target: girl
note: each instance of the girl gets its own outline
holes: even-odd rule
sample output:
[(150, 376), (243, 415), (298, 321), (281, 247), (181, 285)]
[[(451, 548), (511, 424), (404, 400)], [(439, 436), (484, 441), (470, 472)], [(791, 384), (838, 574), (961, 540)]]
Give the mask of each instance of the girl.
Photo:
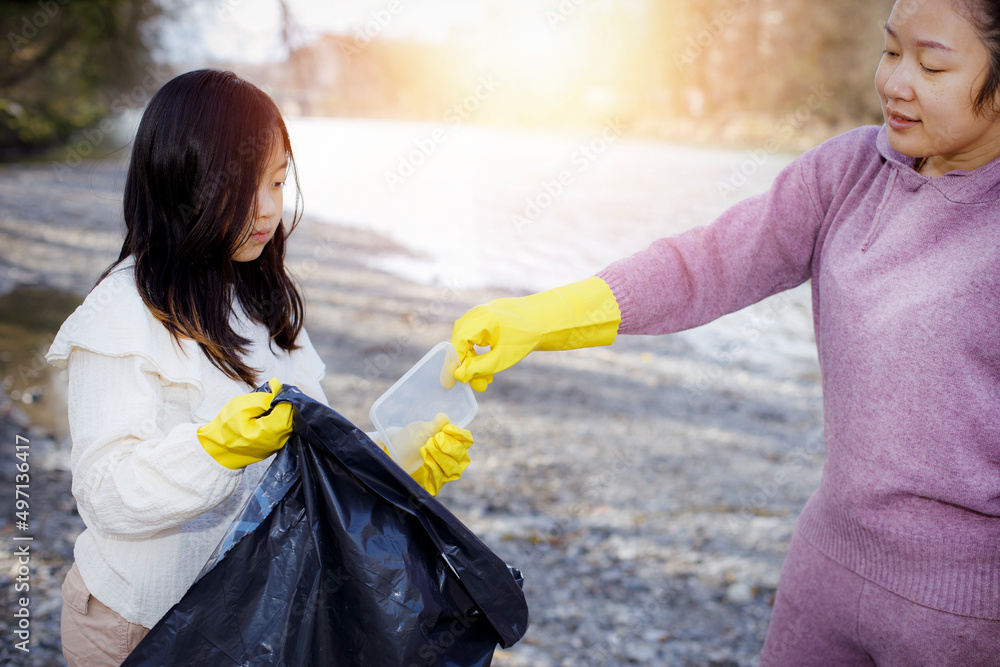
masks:
[[(271, 455), (283, 446), (291, 431), (290, 405), (269, 406), (282, 381), (295, 385), (318, 401), (327, 402), (320, 384), (325, 368), (303, 327), (303, 299), (283, 266), (286, 238), (299, 220), (298, 206), (289, 227), (282, 221), (284, 180), (293, 160), (287, 130), (273, 101), (257, 88), (229, 72), (202, 70), (181, 75), (166, 84), (150, 101), (135, 138), (124, 194), (126, 235), (119, 258), (103, 275), (83, 304), (62, 326), (46, 358), (68, 370), (73, 492), (87, 527), (75, 543), (75, 561), (63, 585), (62, 642), (68, 665), (119, 665), (149, 629), (188, 589), (266, 469)], [(468, 462), (469, 433), (446, 423), (421, 451), (425, 463), (413, 476), (434, 495), (445, 481), (457, 479)], [(269, 377), (269, 394), (251, 391)]]
[[(875, 78), (886, 125), (853, 130), (801, 156), (778, 176), (769, 193), (740, 202), (712, 225), (668, 238), (580, 283), (520, 299), (502, 299), (472, 310), (456, 323), (452, 339), (463, 361), (455, 376), (482, 391), (494, 373), (509, 367), (531, 351), (611, 344), (617, 333), (658, 334), (694, 327), (811, 279), (815, 327), (824, 392), (826, 461), (821, 484), (803, 509), (784, 564), (761, 665), (996, 665), (1000, 652), (1000, 3), (995, 0), (897, 0), (885, 28), (885, 50)], [(491, 345), (491, 351), (477, 357), (473, 345)]]

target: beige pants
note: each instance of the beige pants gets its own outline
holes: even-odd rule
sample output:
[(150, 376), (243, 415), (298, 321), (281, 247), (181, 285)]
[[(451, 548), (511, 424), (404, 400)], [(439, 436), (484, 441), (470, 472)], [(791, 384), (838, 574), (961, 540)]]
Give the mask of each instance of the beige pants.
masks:
[(67, 575), (62, 586), (63, 604), (61, 616), (61, 637), (63, 654), (69, 667), (118, 667), (148, 632), (148, 628), (129, 622), (91, 595), (74, 563)]

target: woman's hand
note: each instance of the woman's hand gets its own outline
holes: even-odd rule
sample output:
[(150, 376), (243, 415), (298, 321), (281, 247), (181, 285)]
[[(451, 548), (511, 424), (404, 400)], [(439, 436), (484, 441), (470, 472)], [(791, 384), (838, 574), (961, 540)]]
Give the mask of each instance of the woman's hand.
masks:
[[(455, 323), (451, 341), (459, 356), (459, 365), (454, 374), (457, 381), (469, 383), (474, 390), (482, 392), (492, 380), (493, 374), (514, 365), (534, 350), (562, 350), (611, 344), (615, 339), (621, 319), (621, 313), (613, 292), (601, 278), (595, 276), (560, 288), (520, 298), (499, 299), (471, 309)], [(489, 352), (477, 354), (475, 346), (491, 348)]]
[(239, 469), (267, 458), (282, 448), (292, 432), (293, 410), (291, 404), (282, 403), (271, 409), (271, 401), (282, 388), (277, 379), (270, 379), (270, 392), (253, 392), (235, 397), (222, 408), (216, 418), (198, 429), (197, 435), (204, 449), (220, 464), (231, 469)]

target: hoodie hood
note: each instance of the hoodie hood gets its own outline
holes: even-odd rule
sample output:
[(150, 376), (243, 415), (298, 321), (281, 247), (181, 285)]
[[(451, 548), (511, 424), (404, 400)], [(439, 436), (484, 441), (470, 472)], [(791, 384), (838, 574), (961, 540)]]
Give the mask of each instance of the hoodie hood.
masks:
[(922, 187), (933, 187), (949, 200), (957, 203), (977, 204), (1000, 199), (1000, 157), (974, 170), (970, 171), (960, 169), (952, 171), (935, 178), (924, 176), (913, 169), (915, 158), (900, 154), (891, 147), (887, 135), (887, 128), (883, 125), (879, 130), (876, 141), (878, 150), (884, 159), (895, 166), (898, 172), (897, 187), (903, 187), (910, 191), (915, 191)]

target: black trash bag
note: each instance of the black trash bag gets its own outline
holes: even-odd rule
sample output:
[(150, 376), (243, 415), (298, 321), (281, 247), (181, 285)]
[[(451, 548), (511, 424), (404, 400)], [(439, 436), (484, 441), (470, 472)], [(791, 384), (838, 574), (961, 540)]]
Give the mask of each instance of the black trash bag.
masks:
[(239, 665), (416, 667), (423, 666), (488, 667), (497, 644), (507, 649), (519, 640), (527, 630), (528, 614), (519, 572), (507, 566), (463, 524), (384, 455), (371, 440), (339, 414), (288, 386), (273, 399), (296, 407), (293, 435), (268, 469), (256, 491), (194, 585), (151, 630), (125, 661), (122, 667), (178, 665), (217, 666)]

